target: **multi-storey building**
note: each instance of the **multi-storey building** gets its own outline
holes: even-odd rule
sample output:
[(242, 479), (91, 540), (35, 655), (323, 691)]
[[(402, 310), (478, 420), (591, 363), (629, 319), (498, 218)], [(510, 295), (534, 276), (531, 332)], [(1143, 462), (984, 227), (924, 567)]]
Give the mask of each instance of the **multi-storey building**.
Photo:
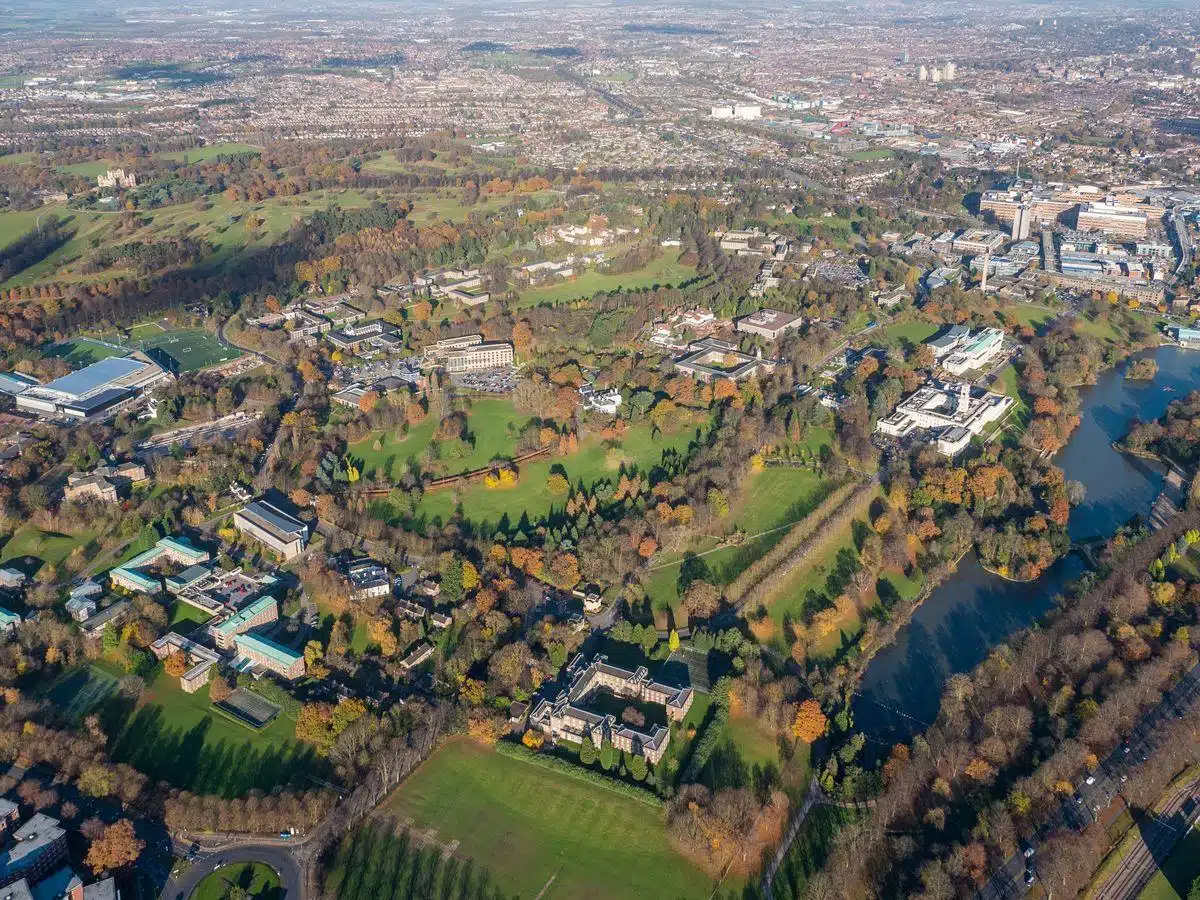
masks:
[(607, 739), (619, 750), (644, 757), (656, 765), (665, 754), (669, 741), (669, 729), (661, 724), (636, 726), (612, 714), (596, 709), (599, 694), (609, 694), (617, 698), (663, 707), (667, 722), (681, 722), (692, 705), (694, 694), (691, 688), (671, 685), (653, 680), (644, 665), (632, 671), (609, 664), (605, 656), (597, 656), (586, 662), (581, 654), (573, 660), (566, 670), (570, 685), (552, 698), (545, 697), (539, 701), (530, 717), (530, 724), (541, 730), (553, 740), (563, 739), (578, 743), (590, 740), (597, 748)]
[(278, 554), (285, 560), (290, 560), (300, 555), (309, 538), (309, 529), (306, 524), (264, 500), (255, 500), (234, 515), (234, 525), (238, 530), (253, 537)]
[(1080, 230), (1100, 231), (1128, 238), (1140, 238), (1146, 235), (1148, 224), (1146, 211), (1108, 202), (1084, 203), (1078, 211), (1077, 226)]
[(305, 672), (305, 661), (303, 655), (273, 641), (253, 634), (236, 635), (234, 640), (237, 654), (234, 664), (235, 668), (260, 668), (274, 673), (288, 680), (292, 680), (303, 676)]

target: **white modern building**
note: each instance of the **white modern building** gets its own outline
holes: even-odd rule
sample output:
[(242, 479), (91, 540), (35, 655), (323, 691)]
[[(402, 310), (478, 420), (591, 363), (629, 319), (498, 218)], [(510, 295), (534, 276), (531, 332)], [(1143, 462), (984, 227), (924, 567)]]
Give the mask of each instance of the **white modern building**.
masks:
[(104, 418), (159, 384), (172, 379), (170, 373), (144, 353), (136, 351), (124, 357), (110, 357), (42, 385), (30, 387), (15, 396), (17, 409), (52, 419), (69, 419), (84, 420)]
[(904, 399), (891, 414), (877, 423), (876, 430), (883, 434), (899, 438), (911, 437), (930, 431), (928, 439), (941, 452), (948, 456), (955, 455), (967, 446), (971, 437), (982, 434), (987, 425), (998, 420), (1007, 413), (1014, 403), (1013, 398), (975, 387), (966, 382), (954, 383), (931, 382)]
[(980, 331), (963, 341), (956, 350), (941, 363), (949, 374), (960, 376), (970, 371), (981, 369), (1002, 352), (1004, 334), (997, 329), (989, 328)]

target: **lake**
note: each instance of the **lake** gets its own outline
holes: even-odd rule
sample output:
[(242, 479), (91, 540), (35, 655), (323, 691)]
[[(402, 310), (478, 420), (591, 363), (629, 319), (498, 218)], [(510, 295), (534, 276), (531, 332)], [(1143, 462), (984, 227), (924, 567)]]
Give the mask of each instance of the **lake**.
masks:
[[(1084, 571), (1085, 563), (1074, 553), (1057, 562), (1034, 583), (1013, 583), (985, 572), (972, 553), (962, 561), (957, 572), (927, 598), (893, 644), (876, 655), (865, 673), (853, 710), (857, 728), (882, 745), (889, 745), (926, 729), (937, 716), (943, 684), (951, 675), (971, 670), (995, 647), (1017, 631), (1030, 625), (1053, 607), (1055, 594)], [(1100, 376), (1096, 385), (1081, 389), (1081, 423), (1055, 460), (1069, 479), (1081, 482), (1087, 490), (1085, 501), (1072, 510), (1068, 530), (1073, 540), (1110, 535), (1135, 515), (1147, 515), (1165, 477), (1159, 465), (1121, 454), (1110, 443), (1123, 437), (1135, 417), (1146, 421), (1163, 416), (1169, 403), (1200, 386), (1200, 353), (1175, 347), (1163, 347), (1137, 354), (1133, 359), (1149, 356), (1158, 361), (1159, 373), (1152, 382), (1129, 382), (1123, 377), (1128, 361)]]

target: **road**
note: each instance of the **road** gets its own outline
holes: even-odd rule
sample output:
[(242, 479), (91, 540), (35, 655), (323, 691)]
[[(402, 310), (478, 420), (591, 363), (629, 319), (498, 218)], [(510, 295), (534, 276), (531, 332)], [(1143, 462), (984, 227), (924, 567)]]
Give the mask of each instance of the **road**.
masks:
[(1131, 850), (1122, 858), (1120, 866), (1103, 882), (1096, 886), (1091, 896), (1095, 900), (1131, 900), (1139, 896), (1158, 871), (1160, 861), (1165, 860), (1194, 823), (1200, 809), (1197, 805), (1197, 796), (1200, 791), (1200, 776), (1173, 791), (1158, 808), (1152, 819), (1138, 826), (1139, 833)]
[(269, 866), (279, 874), (281, 887), (280, 900), (302, 900), (305, 896), (305, 881), (301, 868), (288, 848), (264, 844), (245, 844), (232, 849), (198, 854), (190, 867), (177, 878), (169, 878), (159, 900), (186, 900), (202, 879), (224, 865), (245, 862), (260, 862)]
[(226, 332), (226, 328), (228, 321), (227, 319), (222, 321), (218, 327), (217, 334), (218, 341), (227, 348), (238, 350), (244, 353), (254, 356), (264, 362), (276, 365), (280, 365), (278, 360), (266, 353), (247, 347), (237, 344), (227, 337)]
[[(1120, 792), (1122, 784), (1159, 746), (1163, 738), (1163, 725), (1200, 709), (1200, 664), (1181, 678), (1160, 703), (1147, 713), (1125, 741), (1111, 752), (1088, 779), (1079, 785), (1073, 796), (1066, 799), (1029, 842), (1034, 849), (1033, 868), (1036, 873), (1036, 849), (1045, 838), (1057, 830), (1068, 828), (1080, 832), (1096, 821), (1099, 813), (1110, 805)], [(976, 896), (981, 900), (1007, 900), (1024, 897), (1033, 887), (1025, 883), (1025, 859), (1019, 851), (996, 870)]]

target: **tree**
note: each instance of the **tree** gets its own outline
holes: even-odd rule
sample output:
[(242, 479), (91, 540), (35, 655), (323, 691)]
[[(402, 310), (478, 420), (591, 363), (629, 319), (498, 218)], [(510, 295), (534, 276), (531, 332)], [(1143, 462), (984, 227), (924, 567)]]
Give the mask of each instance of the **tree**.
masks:
[(545, 740), (543, 733), (537, 730), (531, 728), (526, 730), (522, 738), (522, 743), (527, 747), (535, 751), (539, 750), (543, 747)]
[(671, 652), (677, 652), (680, 648), (680, 639), (676, 630), (672, 629), (669, 634), (668, 645)]
[(599, 755), (600, 765), (607, 771), (611, 771), (616, 765), (619, 755), (614, 746), (606, 737), (602, 742)]
[(597, 758), (597, 751), (593, 742), (589, 739), (585, 739), (581, 744), (579, 754), (581, 764), (585, 766), (590, 766), (596, 762)]
[(136, 837), (132, 822), (122, 819), (105, 828), (102, 834), (91, 843), (85, 861), (96, 875), (117, 869), (135, 862), (144, 848), (144, 842)]
[(189, 669), (189, 663), (187, 655), (183, 652), (178, 650), (168, 655), (163, 664), (164, 670), (167, 674), (173, 677), (180, 677)]
[(818, 701), (814, 699), (809, 699), (802, 702), (797, 709), (792, 725), (792, 732), (795, 737), (807, 744), (811, 744), (824, 735), (828, 724), (827, 718), (823, 712)]
[(211, 680), (209, 686), (209, 698), (211, 702), (218, 703), (227, 699), (232, 692), (231, 686), (226, 678), (220, 675), (216, 675)]
[(685, 591), (681, 605), (691, 618), (700, 619), (707, 619), (718, 611), (720, 604), (720, 593), (715, 586), (705, 581), (698, 580), (692, 582)]

